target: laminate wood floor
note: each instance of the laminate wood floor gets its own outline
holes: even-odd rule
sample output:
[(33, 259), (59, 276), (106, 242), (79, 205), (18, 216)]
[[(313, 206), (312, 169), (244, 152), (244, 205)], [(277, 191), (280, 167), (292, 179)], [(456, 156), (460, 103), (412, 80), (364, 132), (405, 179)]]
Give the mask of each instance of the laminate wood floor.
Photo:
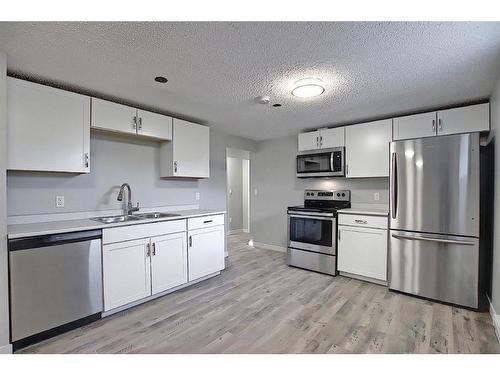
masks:
[(332, 277), (286, 266), (284, 253), (247, 247), (245, 235), (231, 235), (228, 240), (229, 258), (221, 275), (150, 302), (24, 349), (21, 353), (500, 353), (500, 345), (496, 339), (492, 322), (488, 313), (477, 313), (392, 292), (384, 287), (344, 277)]

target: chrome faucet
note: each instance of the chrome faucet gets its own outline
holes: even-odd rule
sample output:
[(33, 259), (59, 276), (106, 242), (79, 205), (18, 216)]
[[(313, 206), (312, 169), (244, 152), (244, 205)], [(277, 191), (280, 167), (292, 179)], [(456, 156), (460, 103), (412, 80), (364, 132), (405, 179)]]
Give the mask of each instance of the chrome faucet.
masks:
[(129, 184), (125, 183), (121, 185), (119, 193), (117, 198), (118, 202), (123, 200), (124, 189), (127, 188), (128, 190), (128, 198), (127, 209), (126, 211), (127, 215), (131, 215), (134, 212), (139, 210), (139, 202), (137, 202), (137, 206), (133, 208), (132, 201), (132, 197), (131, 188)]

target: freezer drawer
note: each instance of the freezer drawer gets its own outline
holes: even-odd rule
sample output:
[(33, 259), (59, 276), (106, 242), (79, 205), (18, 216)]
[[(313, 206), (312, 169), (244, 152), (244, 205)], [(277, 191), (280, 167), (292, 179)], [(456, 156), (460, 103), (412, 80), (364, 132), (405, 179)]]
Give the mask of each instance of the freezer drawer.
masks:
[(390, 230), (389, 269), (388, 285), (390, 289), (396, 290), (428, 298), (478, 309), (479, 240), (476, 238), (440, 235)]

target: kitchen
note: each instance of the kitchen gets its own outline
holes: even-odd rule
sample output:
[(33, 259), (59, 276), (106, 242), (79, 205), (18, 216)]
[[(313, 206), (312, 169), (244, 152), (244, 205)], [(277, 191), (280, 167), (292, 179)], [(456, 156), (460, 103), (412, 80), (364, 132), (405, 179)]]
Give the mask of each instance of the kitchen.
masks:
[[(7, 335), (1, 343), (3, 352), (27, 353), (500, 353), (497, 248), (493, 198), (498, 188), (491, 183), (498, 175), (494, 138), (500, 122), (499, 23), (378, 23), (326, 24), (268, 23), (69, 23), (0, 23), (3, 161), (5, 173), (5, 224), (4, 284)], [(284, 60), (296, 58), (293, 38), (277, 37), (272, 31), (285, 29), (292, 35), (313, 39), (326, 30), (354, 54), (376, 53), (376, 47), (355, 48), (350, 41), (370, 37), (384, 44), (401, 78), (384, 80), (384, 92), (394, 91), (397, 96), (378, 93), (376, 73), (383, 77), (383, 62), (363, 76), (360, 96), (353, 95), (356, 79), (328, 68), (288, 70)], [(267, 42), (279, 40), (291, 47), (272, 56), (279, 65), (277, 76), (249, 89), (248, 83), (260, 74), (236, 52), (232, 55), (242, 66), (228, 74), (227, 82), (219, 77), (225, 60), (215, 52), (226, 43), (243, 44), (241, 35), (252, 31), (254, 47), (269, 51)], [(226, 161), (235, 149), (248, 156), (249, 229), (232, 228)], [(396, 65), (427, 56), (419, 49), (403, 58), (394, 47), (406, 38), (435, 51), (440, 42), (422, 35), (422, 30), (443, 39), (459, 32), (456, 44), (443, 46), (441, 58), (416, 68), (417, 73)], [(467, 64), (459, 65), (448, 77), (420, 80), (430, 72), (448, 70), (446, 60), (460, 52), (465, 62), (479, 51), (486, 51), (470, 76), (451, 80), (469, 70)], [(167, 62), (164, 68), (141, 57), (146, 40), (163, 43), (151, 35), (167, 35), (171, 44), (152, 58)], [(123, 51), (112, 48), (135, 36), (124, 63), (111, 70)], [(51, 57), (69, 50), (69, 63), (54, 66)], [(102, 64), (81, 62), (91, 51), (99, 55)], [(187, 67), (180, 63), (196, 52), (198, 59)], [(138, 64), (146, 65), (137, 75), (125, 75)], [(445, 83), (449, 85), (431, 94), (428, 87)], [(355, 57), (343, 61), (355, 67)], [(338, 57), (335, 50), (321, 56)], [(171, 58), (170, 50), (184, 51)], [(327, 35), (319, 41), (329, 46)]]

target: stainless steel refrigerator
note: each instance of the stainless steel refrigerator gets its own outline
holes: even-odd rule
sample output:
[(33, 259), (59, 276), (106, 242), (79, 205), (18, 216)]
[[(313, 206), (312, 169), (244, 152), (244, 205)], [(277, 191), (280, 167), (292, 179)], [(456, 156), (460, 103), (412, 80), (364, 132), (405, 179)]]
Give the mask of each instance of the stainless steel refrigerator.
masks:
[(443, 136), (391, 142), (390, 201), (389, 288), (395, 290), (445, 302), (478, 309), (479, 298), (480, 171), (479, 133)]

